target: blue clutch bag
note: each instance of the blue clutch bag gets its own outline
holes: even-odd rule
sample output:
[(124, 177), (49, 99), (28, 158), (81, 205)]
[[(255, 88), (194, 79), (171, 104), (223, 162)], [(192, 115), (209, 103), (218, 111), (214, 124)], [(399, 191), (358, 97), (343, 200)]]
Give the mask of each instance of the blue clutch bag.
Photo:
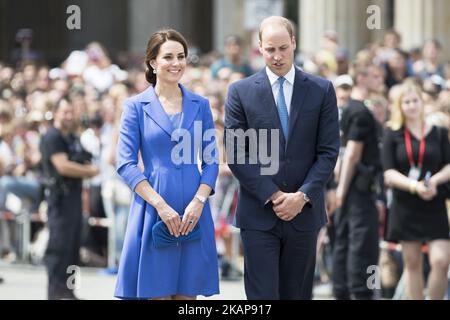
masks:
[(175, 236), (171, 235), (165, 223), (161, 220), (157, 221), (152, 229), (152, 235), (153, 243), (156, 248), (162, 248), (175, 245), (182, 242), (186, 242), (198, 240), (201, 238), (200, 227), (198, 222), (192, 231), (186, 235), (180, 235), (177, 239)]

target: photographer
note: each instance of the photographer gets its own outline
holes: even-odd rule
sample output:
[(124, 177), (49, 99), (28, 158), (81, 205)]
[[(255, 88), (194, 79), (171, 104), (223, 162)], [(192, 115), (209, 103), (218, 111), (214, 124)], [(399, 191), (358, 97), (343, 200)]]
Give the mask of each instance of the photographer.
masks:
[(81, 198), (82, 178), (92, 177), (98, 174), (98, 168), (88, 163), (90, 155), (82, 149), (80, 142), (74, 134), (75, 130), (74, 108), (67, 100), (63, 99), (56, 106), (54, 112), (54, 127), (50, 128), (42, 138), (41, 147), (43, 169), (46, 182), (46, 199), (48, 203), (48, 224), (50, 236), (46, 253), (45, 262), (47, 268), (49, 281), (48, 292), (48, 299), (76, 299), (73, 291), (74, 285), (69, 277), (73, 275), (67, 267), (78, 264), (82, 218)]

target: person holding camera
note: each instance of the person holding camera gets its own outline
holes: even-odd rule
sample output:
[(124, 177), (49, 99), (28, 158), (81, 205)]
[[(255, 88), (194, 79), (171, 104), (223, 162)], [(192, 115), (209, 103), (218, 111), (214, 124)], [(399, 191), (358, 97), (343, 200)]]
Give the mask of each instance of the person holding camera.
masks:
[(383, 142), (383, 161), (385, 182), (393, 191), (393, 199), (388, 218), (386, 239), (390, 241), (401, 242), (407, 299), (424, 299), (424, 279), (423, 256), (421, 249), (424, 243), (428, 244), (428, 256), (431, 269), (427, 280), (428, 290), (427, 294), (430, 299), (444, 299), (448, 281), (447, 276), (450, 258), (449, 224), (445, 202), (447, 196), (445, 186), (450, 180), (450, 146), (447, 128), (433, 126), (425, 121), (424, 102), (421, 88), (411, 81), (403, 84), (399, 92), (398, 98), (393, 107), (389, 127)]
[(367, 280), (370, 275), (367, 271), (369, 266), (376, 266), (378, 261), (378, 215), (376, 207), (376, 177), (381, 168), (376, 121), (370, 110), (362, 101), (350, 99), (342, 114), (341, 124), (343, 144), (345, 148), (340, 169), (338, 186), (336, 192), (336, 205), (339, 209), (334, 215), (335, 235), (335, 242), (333, 252), (333, 293), (337, 299), (372, 299), (373, 291), (367, 287)]
[(49, 129), (43, 137), (40, 145), (45, 182), (45, 193), (48, 206), (48, 216), (49, 238), (45, 261), (48, 274), (48, 299), (77, 299), (73, 292), (75, 285), (73, 281), (73, 266), (78, 266), (82, 218), (81, 198), (82, 184), (82, 179), (97, 175), (99, 171), (97, 167), (89, 163), (91, 156), (83, 150), (79, 141), (75, 134), (76, 122), (74, 118), (74, 108), (67, 99), (61, 99), (53, 111), (54, 119), (54, 126)]

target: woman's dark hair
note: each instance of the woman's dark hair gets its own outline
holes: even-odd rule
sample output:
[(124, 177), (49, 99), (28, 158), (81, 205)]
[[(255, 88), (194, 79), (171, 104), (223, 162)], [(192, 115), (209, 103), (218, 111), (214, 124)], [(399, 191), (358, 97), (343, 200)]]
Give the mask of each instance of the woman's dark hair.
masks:
[(147, 48), (146, 52), (145, 63), (147, 69), (145, 75), (148, 82), (154, 86), (156, 85), (156, 74), (153, 73), (153, 69), (151, 65), (150, 66), (150, 61), (156, 59), (160, 49), (161, 45), (169, 40), (178, 42), (183, 45), (185, 57), (187, 57), (188, 53), (187, 43), (183, 36), (177, 31), (172, 29), (163, 29), (152, 34), (148, 42)]

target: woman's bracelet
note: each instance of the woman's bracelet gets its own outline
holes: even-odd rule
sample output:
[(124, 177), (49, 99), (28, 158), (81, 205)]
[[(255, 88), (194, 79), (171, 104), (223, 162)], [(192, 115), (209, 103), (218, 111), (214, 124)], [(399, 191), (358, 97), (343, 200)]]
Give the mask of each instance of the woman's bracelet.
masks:
[(409, 192), (412, 194), (416, 194), (417, 192), (417, 188), (418, 182), (415, 180), (411, 180), (409, 186)]

